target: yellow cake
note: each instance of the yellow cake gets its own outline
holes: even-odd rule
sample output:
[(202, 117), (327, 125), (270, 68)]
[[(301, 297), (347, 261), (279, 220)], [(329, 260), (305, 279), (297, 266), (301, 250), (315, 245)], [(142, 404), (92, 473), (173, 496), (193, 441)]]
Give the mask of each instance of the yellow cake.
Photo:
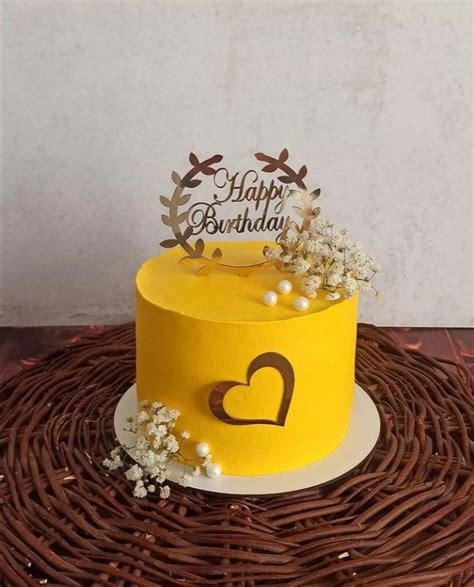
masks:
[[(221, 464), (224, 475), (254, 475), (284, 472), (307, 465), (328, 454), (341, 442), (349, 426), (354, 386), (354, 368), (357, 313), (357, 297), (329, 302), (322, 297), (311, 301), (310, 308), (302, 314), (292, 307), (298, 291), (282, 296), (275, 307), (267, 307), (262, 302), (262, 293), (273, 289), (282, 275), (271, 265), (246, 277), (214, 271), (206, 277), (196, 276), (196, 266), (177, 264), (184, 252), (175, 248), (146, 262), (138, 272), (136, 281), (137, 301), (136, 313), (137, 387), (139, 400), (159, 401), (180, 411), (179, 430), (188, 430), (194, 439), (209, 444), (214, 462)], [(264, 242), (229, 242), (218, 244), (228, 260), (237, 259), (241, 264), (261, 261)]]

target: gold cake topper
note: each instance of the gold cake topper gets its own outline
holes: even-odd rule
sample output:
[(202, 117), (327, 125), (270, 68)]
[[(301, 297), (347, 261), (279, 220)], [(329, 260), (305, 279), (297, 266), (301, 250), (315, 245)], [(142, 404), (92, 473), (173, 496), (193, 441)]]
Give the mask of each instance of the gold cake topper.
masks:
[[(283, 149), (277, 158), (260, 152), (255, 154), (255, 158), (264, 164), (261, 171), (268, 174), (280, 173), (276, 179), (272, 179), (268, 184), (261, 178), (256, 170), (250, 169), (244, 172), (239, 171), (232, 173), (224, 166), (216, 167), (223, 159), (222, 155), (217, 154), (201, 162), (193, 152), (189, 156), (190, 168), (182, 177), (174, 170), (170, 177), (176, 186), (171, 197), (160, 196), (160, 201), (167, 210), (161, 217), (162, 222), (172, 230), (173, 237), (163, 240), (160, 244), (165, 248), (180, 246), (186, 254), (179, 263), (198, 263), (197, 275), (207, 275), (212, 270), (246, 276), (271, 265), (262, 252), (262, 261), (251, 265), (235, 265), (224, 262), (222, 250), (217, 246), (209, 256), (205, 254), (205, 242), (201, 235), (205, 233), (212, 235), (271, 230), (279, 232), (277, 239), (286, 234), (295, 223), (289, 215), (284, 215), (286, 200), (297, 192), (303, 207), (294, 206), (295, 213), (303, 218), (303, 227), (309, 224), (313, 218), (319, 214), (319, 208), (314, 208), (311, 202), (319, 196), (319, 189), (307, 193), (304, 179), (307, 174), (307, 168), (305, 164), (296, 171), (288, 163), (289, 154), (287, 149)], [(201, 185), (205, 176), (213, 179), (213, 185), (222, 195), (215, 193), (211, 201), (191, 201), (192, 195), (190, 191)], [(247, 204), (246, 208), (233, 219), (218, 219), (217, 210), (225, 202)], [(256, 218), (251, 217), (251, 208), (260, 215)], [(193, 235), (199, 237), (192, 242)], [(293, 183), (295, 190), (289, 188)]]

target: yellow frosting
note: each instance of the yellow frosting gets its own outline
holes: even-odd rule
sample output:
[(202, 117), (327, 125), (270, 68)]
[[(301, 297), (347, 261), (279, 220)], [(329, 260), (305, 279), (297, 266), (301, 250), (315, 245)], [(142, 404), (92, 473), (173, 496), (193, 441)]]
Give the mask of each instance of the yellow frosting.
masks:
[[(310, 310), (301, 314), (291, 306), (299, 291), (279, 296), (279, 303), (273, 307), (264, 306), (261, 300), (265, 290), (276, 290), (276, 283), (285, 276), (270, 267), (243, 278), (232, 274), (214, 272), (204, 278), (194, 275), (199, 265), (177, 265), (184, 252), (176, 248), (146, 262), (137, 274), (136, 332), (137, 336), (137, 386), (139, 400), (159, 401), (181, 412), (178, 429), (190, 431), (194, 442), (205, 441), (211, 448), (213, 460), (221, 465), (225, 474), (246, 475), (275, 473), (294, 469), (311, 463), (332, 451), (343, 438), (349, 424), (354, 386), (354, 365), (357, 313), (357, 297), (328, 303), (323, 296), (311, 301)], [(293, 368), (295, 384), (284, 426), (268, 424), (229, 424), (218, 419), (209, 408), (209, 394), (218, 382), (232, 381), (236, 383), (224, 396), (224, 409), (234, 418), (276, 420), (282, 399), (284, 379), (274, 367), (264, 367), (255, 372), (247, 385), (247, 369), (255, 358), (266, 353), (278, 353), (287, 359)], [(224, 262), (246, 264), (261, 262), (264, 243), (214, 243), (224, 251)], [(189, 457), (193, 456), (191, 442), (184, 452)]]

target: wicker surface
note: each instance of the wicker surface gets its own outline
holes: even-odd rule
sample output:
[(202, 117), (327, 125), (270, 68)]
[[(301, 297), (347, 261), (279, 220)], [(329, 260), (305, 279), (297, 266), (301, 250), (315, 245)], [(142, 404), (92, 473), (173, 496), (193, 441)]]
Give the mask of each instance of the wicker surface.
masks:
[(15, 376), (0, 391), (0, 584), (7, 586), (50, 585), (233, 585), (465, 585), (473, 576), (473, 510), (470, 441), (472, 407), (472, 382), (464, 368), (430, 359), (419, 352), (406, 352), (382, 331), (370, 326), (360, 326), (357, 366), (358, 382), (374, 397), (382, 418), (382, 433), (375, 450), (357, 473), (326, 487), (271, 497), (235, 498), (175, 488), (169, 501), (131, 499), (129, 488), (122, 475), (105, 472), (100, 462), (113, 446), (112, 415), (119, 397), (128, 388), (134, 377), (133, 327), (120, 327), (59, 352)]

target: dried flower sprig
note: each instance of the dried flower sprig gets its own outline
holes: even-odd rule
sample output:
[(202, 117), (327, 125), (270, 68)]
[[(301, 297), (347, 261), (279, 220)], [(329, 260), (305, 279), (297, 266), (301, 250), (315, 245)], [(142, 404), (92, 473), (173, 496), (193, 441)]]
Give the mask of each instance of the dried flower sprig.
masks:
[[(138, 498), (146, 497), (148, 493), (155, 493), (158, 489), (161, 499), (169, 498), (171, 488), (163, 483), (171, 475), (168, 466), (171, 459), (189, 467), (183, 467), (183, 473), (178, 482), (183, 486), (187, 486), (194, 476), (201, 475), (202, 467), (207, 468), (212, 465), (212, 458), (210, 454), (192, 459), (184, 457), (181, 451), (180, 441), (189, 441), (192, 436), (186, 431), (181, 432), (179, 440), (173, 432), (180, 414), (178, 410), (168, 408), (160, 402), (154, 402), (142, 401), (137, 416), (127, 418), (127, 431), (137, 434), (135, 445), (127, 448), (134, 449), (133, 458), (136, 462), (125, 470), (126, 479), (136, 482), (132, 494)], [(125, 461), (126, 451), (121, 445), (111, 451), (110, 458), (104, 460), (103, 465), (110, 470), (117, 470), (128, 466)], [(185, 472), (192, 466), (192, 474)]]
[(316, 298), (319, 289), (326, 290), (326, 299), (331, 301), (338, 300), (341, 296), (352, 297), (357, 290), (372, 290), (376, 295), (380, 295), (371, 282), (380, 269), (373, 258), (365, 253), (360, 245), (350, 240), (346, 228), (335, 232), (333, 222), (320, 219), (320, 208), (314, 206), (314, 202), (319, 196), (321, 190), (308, 191), (300, 189), (291, 191), (288, 196), (302, 200), (303, 207), (294, 206), (295, 211), (303, 219), (300, 227), (295, 221), (277, 238), (278, 248), (265, 247), (264, 252), (266, 258), (280, 270), (301, 277), (301, 292), (310, 298)]

